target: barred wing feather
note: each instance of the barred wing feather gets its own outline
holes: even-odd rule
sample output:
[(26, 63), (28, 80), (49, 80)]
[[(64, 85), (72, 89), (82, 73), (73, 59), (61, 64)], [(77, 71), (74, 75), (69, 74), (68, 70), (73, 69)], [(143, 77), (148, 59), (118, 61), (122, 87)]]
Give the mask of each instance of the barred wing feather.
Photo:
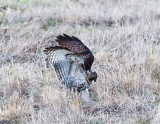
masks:
[(71, 68), (71, 64), (69, 60), (66, 59), (65, 54), (69, 51), (65, 50), (57, 50), (55, 51), (54, 51), (49, 54), (50, 58), (50, 61), (53, 65), (58, 78), (62, 84), (64, 84), (68, 87), (70, 87), (72, 82), (71, 79), (70, 72)]
[(80, 66), (78, 61), (75, 60), (79, 58), (79, 60), (82, 59), (76, 56), (72, 56), (70, 59), (66, 58), (66, 54), (70, 54), (72, 52), (65, 50), (58, 49), (60, 50), (58, 50), (52, 50), (48, 55), (49, 60), (52, 64), (53, 65), (57, 76), (61, 83), (65, 85), (69, 88), (71, 88), (75, 89), (79, 92), (88, 88), (88, 84), (87, 82), (85, 73), (82, 67)]

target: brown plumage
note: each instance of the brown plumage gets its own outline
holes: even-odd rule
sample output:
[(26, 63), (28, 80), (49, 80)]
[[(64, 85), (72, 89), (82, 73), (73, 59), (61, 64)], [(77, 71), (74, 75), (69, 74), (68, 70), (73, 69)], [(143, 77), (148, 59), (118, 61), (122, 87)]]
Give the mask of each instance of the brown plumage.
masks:
[(73, 54), (81, 57), (84, 61), (84, 66), (86, 70), (90, 70), (94, 60), (94, 57), (91, 51), (77, 38), (73, 36), (71, 37), (65, 34), (64, 35), (64, 36), (61, 35), (57, 36), (56, 40), (59, 46), (59, 48), (65, 49), (71, 51), (72, 53)]
[(77, 38), (73, 36), (71, 37), (65, 34), (62, 35), (57, 36), (55, 41), (54, 41), (52, 46), (47, 47), (44, 51), (48, 56), (47, 55), (47, 60), (49, 60), (53, 65), (55, 69), (58, 79), (69, 88), (73, 88), (80, 92), (81, 91), (87, 89), (88, 89), (88, 85), (94, 80), (94, 82), (97, 78), (97, 73), (90, 70), (94, 60), (94, 57), (91, 51)]

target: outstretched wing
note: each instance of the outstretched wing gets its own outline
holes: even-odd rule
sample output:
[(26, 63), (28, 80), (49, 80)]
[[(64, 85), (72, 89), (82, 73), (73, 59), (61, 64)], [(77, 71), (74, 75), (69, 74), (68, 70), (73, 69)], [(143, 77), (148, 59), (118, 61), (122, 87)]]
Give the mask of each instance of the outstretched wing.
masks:
[(46, 50), (45, 48), (45, 52), (51, 51), (48, 54), (47, 58), (52, 65), (53, 65), (58, 78), (62, 84), (64, 84), (68, 87), (70, 87), (72, 82), (71, 80), (70, 73), (71, 69), (71, 65), (70, 61), (67, 60), (65, 56), (67, 54), (65, 53), (70, 53), (70, 52), (66, 50), (60, 49), (54, 48), (56, 49), (50, 48), (52, 49), (47, 48)]
[(82, 58), (84, 62), (85, 71), (86, 70), (90, 70), (94, 60), (94, 57), (91, 51), (77, 38), (73, 36), (71, 37), (65, 34), (64, 33), (62, 37), (62, 35), (57, 36), (56, 41), (58, 44), (58, 46), (62, 48), (72, 52), (72, 54), (76, 55)]
[(71, 54), (71, 52), (67, 50), (56, 47), (49, 47), (45, 49), (45, 51), (48, 55), (47, 58), (52, 65), (53, 65), (58, 78), (62, 84), (64, 84), (69, 88), (73, 88), (80, 92), (81, 91), (86, 89), (87, 87), (88, 89), (88, 83), (87, 81), (85, 72), (80, 65), (78, 61), (76, 61), (77, 58), (82, 59), (78, 57), (75, 58), (75, 56), (68, 58), (67, 59), (66, 54)]

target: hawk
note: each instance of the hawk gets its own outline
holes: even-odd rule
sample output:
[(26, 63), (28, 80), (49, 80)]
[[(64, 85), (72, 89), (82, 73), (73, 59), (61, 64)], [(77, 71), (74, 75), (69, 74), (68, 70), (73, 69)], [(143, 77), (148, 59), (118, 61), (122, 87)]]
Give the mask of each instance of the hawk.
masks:
[(57, 76), (60, 82), (65, 85), (67, 86), (67, 88), (76, 90), (76, 91), (80, 92), (84, 90), (88, 90), (89, 86), (92, 82), (92, 81), (96, 81), (97, 77), (97, 73), (96, 72), (91, 70), (91, 67), (94, 61), (94, 57), (91, 51), (77, 38), (73, 36), (72, 37), (65, 34), (57, 36), (55, 41), (53, 41), (51, 46), (45, 48), (44, 52), (48, 55), (47, 56), (46, 60), (53, 65), (54, 68)]

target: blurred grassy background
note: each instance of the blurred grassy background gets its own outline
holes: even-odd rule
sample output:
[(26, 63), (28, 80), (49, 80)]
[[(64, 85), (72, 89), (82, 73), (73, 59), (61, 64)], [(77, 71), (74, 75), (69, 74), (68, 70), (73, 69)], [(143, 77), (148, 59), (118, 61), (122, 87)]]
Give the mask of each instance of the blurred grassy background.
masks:
[[(93, 123), (97, 124), (112, 123), (135, 123), (139, 124), (154, 123), (160, 123), (159, 117), (160, 89), (160, 7), (159, 9), (160, 1), (150, 0), (92, 0), (1, 0), (0, 3), (0, 123)], [(59, 83), (55, 75), (53, 68), (46, 68), (44, 58), (45, 60), (44, 48), (53, 41), (56, 36), (63, 33), (75, 36), (82, 40), (83, 43), (89, 47), (95, 56), (95, 61), (92, 69), (98, 72), (98, 80), (90, 88), (90, 94), (92, 102), (86, 103), (80, 100), (73, 94), (69, 93), (65, 87)]]

